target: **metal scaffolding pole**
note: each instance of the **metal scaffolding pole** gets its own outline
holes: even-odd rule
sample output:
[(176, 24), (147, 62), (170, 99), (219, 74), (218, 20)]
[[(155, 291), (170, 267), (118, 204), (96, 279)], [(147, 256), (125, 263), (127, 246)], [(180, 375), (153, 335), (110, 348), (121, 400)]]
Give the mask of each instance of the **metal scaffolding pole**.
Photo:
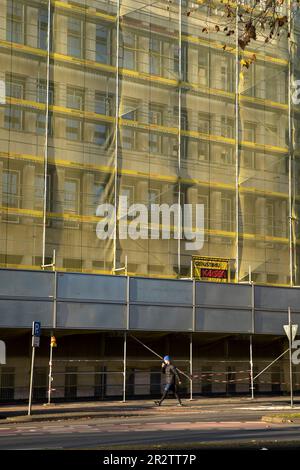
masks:
[(288, 171), (288, 182), (289, 204), (289, 213), (288, 217), (289, 221), (289, 259), (290, 281), (290, 286), (294, 286), (293, 251), (293, 200), (292, 182), (293, 170), (293, 152), (294, 148), (293, 141), (292, 109), (292, 97), (293, 75), (292, 50), (292, 40), (291, 36), (292, 28), (291, 3), (292, 1), (288, 0), (288, 55), (289, 59), (288, 68), (288, 136), (289, 140), (288, 145), (289, 150)]
[(190, 378), (190, 399), (192, 402), (193, 398), (193, 361), (193, 335), (191, 332), (190, 337)]
[(235, 130), (236, 140), (235, 151), (236, 155), (235, 178), (236, 179), (235, 186), (235, 191), (236, 195), (235, 200), (236, 226), (236, 252), (235, 281), (239, 283), (239, 45), (238, 41), (239, 37), (239, 25), (238, 20), (239, 6), (237, 0), (236, 7), (236, 43), (235, 66), (235, 76), (236, 80), (235, 87)]
[(124, 335), (124, 350), (123, 369), (123, 402), (126, 402), (126, 377), (127, 359), (127, 333), (125, 330)]
[(51, 0), (48, 0), (48, 13), (47, 36), (47, 48), (46, 71), (46, 95), (45, 118), (45, 133), (44, 156), (44, 183), (43, 206), (43, 221), (42, 244), (42, 265), (45, 265), (46, 239), (46, 226), (47, 204), (47, 182), (48, 160), (48, 136), (49, 114), (49, 97), (50, 75), (50, 59), (51, 37)]
[(117, 262), (116, 258), (117, 254), (117, 227), (118, 205), (117, 201), (118, 199), (118, 143), (119, 121), (119, 54), (120, 32), (120, 0), (117, 0), (116, 29), (116, 92), (115, 115), (115, 150), (114, 173), (114, 228), (113, 251), (113, 273), (115, 273), (117, 268)]
[[(179, 60), (178, 73), (178, 175), (180, 179), (181, 173), (181, 99), (182, 91), (181, 87), (182, 81), (182, 17), (182, 0), (179, 0), (179, 22), (178, 26), (179, 30), (178, 43), (178, 48), (179, 52), (178, 56)], [(181, 200), (181, 184), (179, 178), (178, 189), (178, 235), (177, 233), (178, 239), (177, 247), (178, 255), (178, 274), (180, 277), (181, 267), (181, 247), (182, 225)]]
[(290, 388), (290, 403), (291, 409), (293, 406), (293, 377), (292, 358), (292, 345), (293, 341), (292, 332), (291, 311), (291, 307), (288, 307), (288, 316), (289, 334), (289, 338), (288, 336), (289, 342), (289, 368)]
[(251, 384), (250, 386), (251, 394), (251, 398), (254, 399), (254, 380), (253, 363), (253, 338), (251, 334), (250, 336), (250, 351), (249, 349), (250, 355), (250, 380)]

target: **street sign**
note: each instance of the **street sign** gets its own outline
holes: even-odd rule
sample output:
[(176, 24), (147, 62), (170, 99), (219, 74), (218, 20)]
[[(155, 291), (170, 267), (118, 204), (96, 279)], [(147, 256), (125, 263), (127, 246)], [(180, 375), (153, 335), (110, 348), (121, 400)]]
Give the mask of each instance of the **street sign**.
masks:
[(40, 337), (41, 335), (41, 323), (36, 321), (34, 323), (33, 321), (32, 334), (32, 335), (36, 337)]
[(290, 336), (290, 325), (283, 325), (283, 327), (287, 336), (289, 340), (293, 342), (297, 334), (298, 326), (298, 325), (294, 324), (296, 325), (291, 325), (292, 337), (291, 339)]
[(40, 345), (40, 337), (36, 336), (33, 336), (32, 339), (32, 347), (39, 347)]
[(1, 340), (0, 343), (0, 364), (6, 364), (6, 347), (5, 342)]

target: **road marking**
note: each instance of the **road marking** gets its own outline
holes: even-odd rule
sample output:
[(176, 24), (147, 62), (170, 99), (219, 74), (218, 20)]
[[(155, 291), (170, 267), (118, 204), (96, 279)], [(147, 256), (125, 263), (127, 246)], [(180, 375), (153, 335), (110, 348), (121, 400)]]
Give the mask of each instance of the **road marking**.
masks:
[[(292, 408), (289, 406), (258, 406), (254, 407), (243, 407), (233, 408), (236, 410), (250, 410), (254, 411), (267, 410), (289, 410)], [(300, 409), (300, 407), (298, 406), (294, 406), (293, 409)]]

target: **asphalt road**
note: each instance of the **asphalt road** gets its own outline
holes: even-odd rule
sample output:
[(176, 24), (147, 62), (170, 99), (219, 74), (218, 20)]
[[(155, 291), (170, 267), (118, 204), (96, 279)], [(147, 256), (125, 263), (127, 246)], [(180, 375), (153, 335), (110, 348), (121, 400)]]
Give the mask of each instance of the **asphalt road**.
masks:
[(0, 450), (29, 449), (112, 449), (116, 448), (129, 449), (150, 449), (158, 445), (167, 448), (186, 448), (198, 446), (212, 448), (222, 446), (233, 448), (248, 446), (259, 449), (263, 446), (278, 446), (287, 445), (300, 448), (300, 425), (292, 424), (281, 424), (265, 423), (261, 421), (261, 416), (267, 413), (280, 412), (278, 408), (268, 403), (259, 405), (249, 404), (240, 405), (236, 404), (213, 406), (206, 405), (200, 412), (190, 413), (187, 406), (179, 410), (169, 405), (169, 413), (160, 413), (159, 409), (156, 414), (151, 416), (112, 418), (101, 418), (51, 421), (11, 424), (0, 424)]

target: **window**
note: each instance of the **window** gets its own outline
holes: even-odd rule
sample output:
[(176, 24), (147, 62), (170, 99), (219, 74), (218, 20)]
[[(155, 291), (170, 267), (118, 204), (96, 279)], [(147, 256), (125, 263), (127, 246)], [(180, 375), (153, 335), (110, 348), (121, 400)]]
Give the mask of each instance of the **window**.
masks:
[[(39, 79), (37, 83), (37, 101), (40, 103), (46, 103), (47, 99), (47, 81), (43, 79)], [(49, 105), (53, 105), (54, 103), (54, 83), (50, 81), (49, 84), (48, 97), (48, 101)]]
[(64, 182), (64, 206), (65, 212), (75, 213), (75, 214), (79, 212), (79, 193), (80, 183), (78, 179), (72, 178), (66, 178)]
[(220, 159), (221, 163), (226, 164), (232, 164), (233, 162), (233, 148), (229, 147), (225, 147), (221, 150)]
[(150, 153), (154, 153), (158, 154), (161, 153), (162, 149), (162, 135), (156, 132), (152, 131), (149, 133), (149, 149)]
[(84, 90), (70, 87), (67, 87), (67, 107), (70, 108), (79, 110), (83, 110), (84, 108)]
[(103, 124), (95, 124), (94, 137), (94, 143), (98, 145), (104, 146), (107, 142), (108, 136), (108, 129), (107, 125)]
[(244, 168), (250, 168), (254, 169), (255, 167), (255, 152), (250, 150), (243, 150), (241, 154), (242, 160), (242, 164)]
[(66, 124), (66, 138), (70, 140), (77, 141), (81, 141), (83, 137), (82, 126), (82, 121), (78, 119), (67, 119)]
[(229, 231), (233, 230), (232, 229), (232, 202), (231, 198), (226, 197), (222, 197), (221, 202), (222, 213), (221, 214), (221, 222), (222, 230)]
[(24, 43), (24, 7), (23, 3), (18, 0), (7, 0), (7, 40), (18, 43)]
[(244, 123), (244, 127), (243, 140), (246, 141), (251, 142), (255, 142), (256, 138), (256, 124), (251, 122), (246, 122)]
[[(84, 108), (84, 90), (68, 87), (67, 88), (67, 107), (72, 109), (83, 110)], [(79, 119), (75, 119), (69, 118), (66, 122), (66, 135), (67, 139), (74, 140), (78, 140), (76, 141), (82, 140), (83, 136), (83, 122)]]
[(19, 172), (11, 170), (12, 171), (4, 170), (2, 175), (3, 187), (3, 191), (2, 202), (3, 206), (18, 208), (19, 206)]
[[(17, 130), (22, 130), (24, 123), (24, 112), (20, 106), (10, 105), (5, 108), (4, 124), (6, 128)], [(24, 99), (25, 89), (25, 79), (21, 77), (8, 74), (6, 77), (6, 96), (13, 98), (20, 99)]]
[[(188, 77), (188, 48), (187, 44), (182, 43), (181, 54), (181, 67), (182, 79), (183, 81), (187, 81)], [(179, 67), (179, 49), (178, 45), (175, 45), (174, 50), (174, 71), (178, 76), (180, 72)]]
[(135, 34), (127, 31), (123, 33), (123, 67), (128, 69), (132, 69), (132, 70), (136, 68), (136, 38)]
[(221, 136), (228, 138), (232, 138), (234, 137), (234, 133), (235, 123), (234, 118), (230, 118), (226, 116), (222, 116), (221, 119)]
[[(44, 179), (45, 179), (43, 174), (35, 174), (35, 182), (34, 203), (34, 209), (37, 210), (43, 210), (44, 206)], [(50, 209), (51, 192), (50, 189), (50, 175), (47, 175), (47, 193), (46, 210), (49, 211)]]
[(48, 38), (47, 40), (48, 32), (48, 11), (45, 9), (40, 9), (38, 15), (38, 48), (45, 50), (47, 50), (48, 46)]
[(209, 134), (210, 132), (210, 118), (211, 118), (209, 113), (199, 113), (198, 116), (198, 132)]
[(105, 115), (112, 115), (112, 97), (100, 92), (95, 92), (95, 113)]
[(6, 95), (9, 97), (17, 98), (18, 99), (24, 99), (25, 80), (24, 78), (8, 74), (6, 77)]
[(67, 45), (68, 55), (76, 57), (83, 57), (83, 41), (84, 33), (83, 28), (84, 30), (83, 22), (79, 19), (72, 17), (68, 17), (67, 38)]
[(189, 142), (191, 141), (189, 137), (185, 136), (183, 136), (181, 137), (180, 146), (180, 150), (181, 150), (180, 154), (182, 159), (186, 159), (188, 158)]
[(137, 115), (139, 104), (139, 102), (135, 100), (124, 100), (123, 103), (122, 111), (121, 116), (124, 119), (137, 121)]
[(97, 207), (97, 205), (102, 203), (104, 202), (104, 198), (105, 184), (101, 182), (95, 182), (94, 185), (94, 193), (93, 195), (94, 201), (93, 201), (95, 206)]
[[(149, 149), (151, 153), (161, 153), (162, 149), (162, 137), (161, 133), (158, 133), (152, 130), (151, 130), (149, 134)], [(150, 104), (149, 111), (149, 120), (151, 124), (162, 125), (163, 123), (163, 109), (160, 105)]]
[(181, 108), (181, 129), (184, 130), (188, 130), (188, 110), (185, 108)]
[(198, 81), (199, 85), (208, 86), (209, 80), (209, 52), (208, 50), (204, 48), (200, 48), (198, 52)]
[[(45, 134), (46, 118), (45, 112), (41, 113), (37, 113), (36, 118), (36, 130), (37, 134), (41, 135)], [(48, 137), (52, 137), (53, 135), (53, 114), (49, 112), (48, 117)]]
[(149, 110), (149, 121), (151, 124), (162, 125), (163, 123), (163, 117), (164, 109), (161, 105), (151, 104), (150, 103)]
[[(130, 120), (137, 121), (137, 113), (139, 104), (138, 101), (132, 100), (127, 100), (123, 102), (123, 111), (121, 117), (126, 120)], [(135, 130), (131, 128), (127, 128), (123, 127), (122, 130), (122, 144), (123, 148), (130, 150), (135, 148), (136, 142), (136, 134)]]
[(103, 25), (97, 24), (96, 27), (96, 61), (98, 62), (107, 64), (110, 63), (110, 36), (111, 34), (109, 29)]
[(203, 141), (199, 140), (201, 141), (198, 141), (198, 160), (201, 161), (208, 161), (209, 159), (209, 142)]
[(162, 75), (163, 59), (163, 44), (161, 40), (156, 38), (151, 37), (150, 40), (149, 48), (150, 56), (150, 73), (156, 75)]

